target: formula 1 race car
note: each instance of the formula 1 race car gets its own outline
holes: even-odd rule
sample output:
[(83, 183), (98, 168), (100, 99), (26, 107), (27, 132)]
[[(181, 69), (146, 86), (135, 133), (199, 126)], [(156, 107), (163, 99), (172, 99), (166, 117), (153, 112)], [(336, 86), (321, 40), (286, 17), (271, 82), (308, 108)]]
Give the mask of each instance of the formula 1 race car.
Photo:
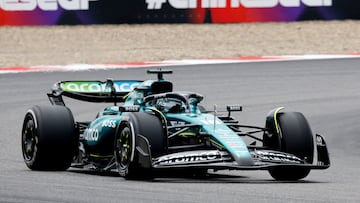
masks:
[[(141, 178), (162, 170), (184, 170), (196, 173), (207, 173), (208, 169), (219, 170), (267, 170), (275, 180), (298, 180), (306, 177), (312, 169), (325, 169), (331, 166), (327, 148), (324, 138), (318, 134), (314, 136), (305, 117), (300, 112), (282, 112), (283, 108), (277, 108), (269, 112), (266, 118), (265, 127), (242, 125), (230, 115), (233, 111), (242, 111), (242, 106), (228, 106), (225, 115), (221, 115), (216, 111), (207, 111), (200, 103), (203, 99), (202, 95), (192, 92), (174, 92), (172, 83), (164, 79), (162, 75), (172, 73), (172, 70), (147, 70), (151, 74), (157, 74), (158, 79), (145, 81), (129, 80), (83, 81), (62, 81), (55, 84), (48, 96), (52, 105), (36, 105), (29, 109), (25, 116), (22, 129), (22, 150), (25, 163), (31, 170), (66, 170), (70, 167), (76, 167), (90, 170), (103, 171), (117, 170), (120, 176), (127, 178)], [(90, 102), (104, 102), (113, 103), (97, 114), (93, 120), (88, 122), (75, 121), (71, 110), (65, 106), (63, 96), (78, 100)]]

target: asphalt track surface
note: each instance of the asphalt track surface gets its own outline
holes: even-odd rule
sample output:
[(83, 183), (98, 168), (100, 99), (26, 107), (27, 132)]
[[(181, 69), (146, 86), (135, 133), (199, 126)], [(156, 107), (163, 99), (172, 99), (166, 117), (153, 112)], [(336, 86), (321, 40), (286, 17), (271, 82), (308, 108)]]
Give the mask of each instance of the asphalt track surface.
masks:
[[(259, 63), (250, 63), (219, 65), (181, 66), (173, 67), (174, 74), (165, 77), (174, 82), (175, 90), (189, 90), (201, 93), (205, 96), (204, 105), (211, 109), (216, 103), (218, 110), (228, 104), (242, 104), (245, 110), (235, 115), (244, 124), (264, 125), (266, 113), (273, 108), (283, 106), (289, 111), (300, 111), (307, 117), (313, 131), (324, 136), (328, 144), (332, 166), (327, 170), (312, 171), (306, 179), (296, 182), (275, 182), (266, 171), (223, 171), (213, 172), (206, 178), (181, 177), (177, 176), (156, 178), (152, 181), (127, 181), (114, 174), (96, 174), (72, 170), (63, 172), (42, 172), (30, 171), (23, 162), (21, 153), (20, 136), (23, 117), (27, 109), (35, 104), (49, 104), (46, 95), (53, 83), (60, 80), (93, 79), (115, 78), (120, 79), (150, 79), (156, 76), (146, 75), (145, 68), (75, 72), (24, 73), (18, 74), (0, 74), (1, 114), (0, 129), (0, 202), (157, 202), (327, 202), (360, 202), (360, 180), (359, 176), (360, 160), (360, 71), (359, 67), (360, 59), (335, 59), (325, 60)], [(103, 105), (90, 105), (73, 101), (67, 101), (77, 119), (92, 119)]]

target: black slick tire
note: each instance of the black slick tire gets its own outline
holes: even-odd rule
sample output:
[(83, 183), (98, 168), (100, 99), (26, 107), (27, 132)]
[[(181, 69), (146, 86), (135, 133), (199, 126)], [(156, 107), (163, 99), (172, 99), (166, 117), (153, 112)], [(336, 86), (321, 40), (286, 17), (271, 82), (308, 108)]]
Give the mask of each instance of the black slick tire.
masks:
[(140, 135), (146, 138), (150, 145), (151, 156), (157, 156), (164, 153), (166, 149), (167, 144), (164, 130), (163, 125), (160, 119), (156, 116), (148, 113), (142, 112), (138, 112), (134, 113), (127, 113), (123, 115), (128, 119), (121, 122), (118, 128), (115, 139), (115, 145), (114, 147), (115, 151), (115, 155), (117, 166), (118, 171), (121, 176), (127, 179), (146, 179), (151, 178), (151, 168), (142, 168), (139, 163), (138, 158), (137, 149), (136, 151), (137, 136)]
[[(272, 140), (264, 139), (264, 146), (268, 147), (268, 148), (284, 152), (295, 155), (303, 160), (308, 164), (312, 164), (313, 160), (314, 152), (314, 146), (313, 135), (309, 125), (304, 115), (298, 112), (287, 112), (283, 113), (279, 113), (278, 118), (278, 123), (280, 131), (280, 137), (276, 137)], [(281, 180), (292, 181), (302, 179), (306, 177), (310, 173), (310, 169), (306, 168), (298, 167), (289, 167), (286, 166), (282, 167), (277, 167), (269, 170), (270, 175), (277, 180)], [(277, 144), (274, 140), (279, 140), (281, 142)]]
[(73, 159), (76, 150), (78, 139), (76, 133), (75, 125), (73, 116), (71, 112), (67, 107), (61, 106), (35, 106), (28, 110), (25, 116), (22, 129), (22, 137), (21, 141), (22, 145), (22, 152), (25, 164), (32, 170), (65, 170), (69, 168)]

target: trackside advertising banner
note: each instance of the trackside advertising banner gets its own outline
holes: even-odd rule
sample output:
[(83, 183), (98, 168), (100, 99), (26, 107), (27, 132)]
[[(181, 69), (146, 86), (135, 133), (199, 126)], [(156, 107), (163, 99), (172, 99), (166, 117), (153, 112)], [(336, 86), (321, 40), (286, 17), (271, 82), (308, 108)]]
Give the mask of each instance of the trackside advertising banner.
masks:
[(251, 22), (275, 22), (309, 20), (331, 20), (354, 19), (360, 19), (360, 0), (0, 0), (0, 25), (65, 25), (88, 24), (109, 24), (132, 23), (228, 23)]

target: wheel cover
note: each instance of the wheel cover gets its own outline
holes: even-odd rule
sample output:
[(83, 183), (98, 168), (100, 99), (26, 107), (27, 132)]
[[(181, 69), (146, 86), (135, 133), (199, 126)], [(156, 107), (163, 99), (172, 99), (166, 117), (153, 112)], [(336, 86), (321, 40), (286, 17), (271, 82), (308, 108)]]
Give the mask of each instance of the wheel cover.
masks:
[(131, 161), (131, 145), (132, 147), (131, 137), (132, 137), (130, 128), (129, 127), (125, 127), (121, 132), (117, 140), (116, 141), (116, 154), (118, 162), (120, 169), (124, 169), (128, 167)]
[(26, 120), (23, 128), (22, 137), (22, 147), (24, 159), (27, 161), (29, 161), (33, 160), (36, 154), (37, 150), (38, 136), (37, 138), (35, 124), (34, 118), (30, 115), (29, 114), (26, 118)]

